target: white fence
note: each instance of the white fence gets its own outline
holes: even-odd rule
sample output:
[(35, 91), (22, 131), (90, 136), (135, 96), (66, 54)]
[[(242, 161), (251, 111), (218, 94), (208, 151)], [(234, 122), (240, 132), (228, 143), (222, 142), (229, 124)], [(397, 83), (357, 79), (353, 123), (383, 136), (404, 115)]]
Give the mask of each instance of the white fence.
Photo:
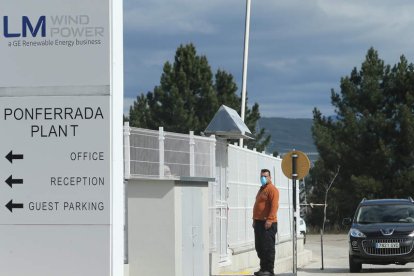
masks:
[(283, 174), (281, 168), (281, 159), (268, 155), (232, 145), (229, 145), (228, 152), (228, 163), (229, 167), (228, 178), (228, 190), (229, 215), (228, 219), (229, 223), (229, 246), (234, 252), (239, 249), (254, 248), (254, 234), (252, 228), (252, 211), (256, 195), (260, 187), (259, 177), (260, 175), (260, 170), (265, 168), (270, 170), (273, 182), (279, 190), (280, 195), (278, 217), (278, 240), (283, 241), (291, 238), (291, 187), (289, 189), (289, 181)]
[[(218, 263), (226, 263), (229, 259), (229, 249), (234, 253), (254, 249), (254, 235), (252, 227), (252, 210), (257, 192), (260, 187), (259, 175), (262, 168), (270, 169), (273, 182), (279, 190), (280, 194), (278, 217), (278, 227), (277, 242), (291, 240), (292, 214), (292, 191), (291, 182), (283, 174), (281, 168), (281, 159), (261, 153), (232, 145), (227, 145), (227, 141), (209, 137), (195, 136), (191, 131), (189, 135), (164, 132), (162, 127), (157, 131), (130, 127), (125, 124), (124, 131), (125, 179), (138, 178), (179, 179), (183, 177), (194, 177), (215, 178), (214, 182), (209, 183), (209, 198), (210, 220), (209, 224), (210, 252), (215, 252), (219, 255)], [(299, 210), (299, 203), (296, 209)]]
[(191, 132), (188, 134), (180, 134), (168, 132), (164, 132), (162, 127), (157, 131), (138, 128), (131, 128), (125, 124), (124, 131), (125, 178), (167, 178), (178, 179), (184, 177), (201, 177), (210, 178), (214, 177), (215, 156), (215, 138), (196, 136)]
[[(273, 182), (279, 190), (280, 195), (278, 217), (278, 227), (277, 242), (281, 242), (291, 240), (292, 214), (292, 190), (291, 181), (284, 176), (281, 169), (281, 159), (265, 154), (232, 145), (227, 145), (226, 141), (217, 140), (216, 145), (216, 159), (215, 182), (210, 184), (210, 251), (218, 254), (220, 263), (226, 263), (229, 259), (229, 254), (247, 251), (254, 249), (254, 233), (252, 227), (252, 210), (257, 192), (260, 187), (259, 177), (261, 169), (266, 168), (270, 170)], [(299, 204), (296, 209), (299, 210)]]

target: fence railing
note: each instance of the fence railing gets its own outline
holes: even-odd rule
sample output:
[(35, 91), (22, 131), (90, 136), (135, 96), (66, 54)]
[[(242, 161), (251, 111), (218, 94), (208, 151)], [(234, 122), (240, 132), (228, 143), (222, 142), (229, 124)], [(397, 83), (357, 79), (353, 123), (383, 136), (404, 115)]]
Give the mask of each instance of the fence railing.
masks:
[(240, 249), (250, 248), (254, 248), (254, 234), (251, 226), (252, 222), (252, 213), (256, 195), (260, 187), (259, 178), (261, 169), (266, 168), (270, 170), (273, 182), (279, 190), (278, 233), (277, 237), (279, 242), (291, 239), (291, 216), (292, 212), (291, 195), (291, 184), (289, 187), (289, 181), (284, 175), (281, 169), (281, 159), (265, 154), (232, 145), (228, 145), (228, 166), (229, 176), (227, 184), (229, 191), (229, 196), (228, 201), (229, 207), (228, 222), (229, 220), (228, 238), (229, 247), (236, 251)]
[(130, 127), (127, 122), (124, 126), (124, 171), (126, 179), (133, 178), (140, 178), (179, 179), (185, 177), (193, 177), (214, 178), (215, 154), (215, 143), (216, 141), (214, 136), (208, 137), (196, 136), (191, 130), (189, 134), (181, 134), (165, 132), (161, 126), (158, 131)]

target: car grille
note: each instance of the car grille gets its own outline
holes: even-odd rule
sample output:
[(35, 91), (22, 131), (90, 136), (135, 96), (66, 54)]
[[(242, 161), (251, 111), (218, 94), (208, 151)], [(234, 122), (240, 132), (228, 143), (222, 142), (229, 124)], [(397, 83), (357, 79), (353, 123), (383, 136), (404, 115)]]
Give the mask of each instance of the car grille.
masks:
[[(408, 254), (412, 251), (413, 247), (413, 240), (411, 239), (402, 238), (398, 239), (399, 238), (395, 238), (393, 239), (378, 239), (366, 240), (362, 241), (362, 246), (365, 253), (369, 255), (389, 256), (404, 255)], [(376, 243), (398, 243), (400, 244), (400, 248), (376, 248)]]

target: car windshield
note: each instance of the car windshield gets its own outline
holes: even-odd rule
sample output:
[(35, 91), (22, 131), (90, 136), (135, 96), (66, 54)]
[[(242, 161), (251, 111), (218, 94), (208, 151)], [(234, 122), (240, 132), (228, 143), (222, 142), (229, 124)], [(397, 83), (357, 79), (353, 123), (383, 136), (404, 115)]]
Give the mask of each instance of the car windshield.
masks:
[(381, 205), (368, 205), (360, 207), (357, 213), (356, 219), (356, 223), (362, 224), (379, 223), (414, 223), (414, 205), (407, 205), (397, 204), (393, 205), (389, 204), (385, 205), (383, 204)]

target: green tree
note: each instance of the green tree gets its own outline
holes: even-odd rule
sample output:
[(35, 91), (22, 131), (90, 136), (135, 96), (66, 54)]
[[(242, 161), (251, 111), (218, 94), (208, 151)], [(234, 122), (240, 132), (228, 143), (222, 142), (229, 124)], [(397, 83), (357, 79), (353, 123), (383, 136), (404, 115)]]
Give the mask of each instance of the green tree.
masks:
[(368, 52), (360, 70), (354, 68), (350, 75), (341, 79), (340, 94), (332, 90), (331, 101), (335, 109), (336, 116), (332, 117), (323, 116), (319, 110), (315, 108), (313, 114), (313, 136), (320, 156), (311, 173), (311, 181), (314, 188), (313, 196), (315, 200), (321, 201), (320, 195), (329, 178), (338, 166), (342, 168), (332, 189), (331, 199), (328, 203), (331, 207), (327, 215), (338, 222), (345, 216), (350, 216), (362, 198), (385, 198), (406, 197), (414, 195), (414, 65), (408, 63), (403, 55), (395, 66), (386, 65), (379, 57), (377, 51), (371, 48)]
[[(130, 108), (129, 119), (131, 126), (153, 129), (163, 126), (167, 131), (185, 133), (194, 130), (196, 134), (204, 131), (218, 109), (223, 104), (240, 111), (241, 100), (237, 93), (237, 86), (232, 75), (223, 70), (218, 70), (213, 78), (211, 68), (206, 57), (197, 55), (194, 44), (180, 45), (176, 52), (173, 64), (165, 62), (159, 85), (145, 95), (141, 94)], [(249, 147), (264, 150), (270, 141), (270, 136), (266, 136), (264, 129), (256, 129), (257, 122), (260, 118), (259, 106), (256, 102), (250, 110), (246, 104), (246, 124), (255, 136), (256, 140), (246, 142)]]
[(252, 132), (252, 133), (255, 137), (255, 140), (248, 140), (247, 139), (246, 144), (248, 148), (255, 148), (260, 152), (264, 151), (269, 143), (270, 143), (271, 137), (271, 136), (267, 134), (264, 128), (260, 128), (257, 124), (257, 123), (261, 117), (259, 109), (259, 106), (256, 102), (252, 107), (251, 109), (246, 109), (245, 117), (246, 116), (245, 122), (247, 126)]
[(214, 88), (217, 93), (217, 98), (219, 103), (230, 107), (238, 111), (241, 109), (241, 99), (237, 96), (237, 92), (238, 88), (234, 80), (233, 76), (225, 71), (219, 69), (215, 75), (215, 81)]

